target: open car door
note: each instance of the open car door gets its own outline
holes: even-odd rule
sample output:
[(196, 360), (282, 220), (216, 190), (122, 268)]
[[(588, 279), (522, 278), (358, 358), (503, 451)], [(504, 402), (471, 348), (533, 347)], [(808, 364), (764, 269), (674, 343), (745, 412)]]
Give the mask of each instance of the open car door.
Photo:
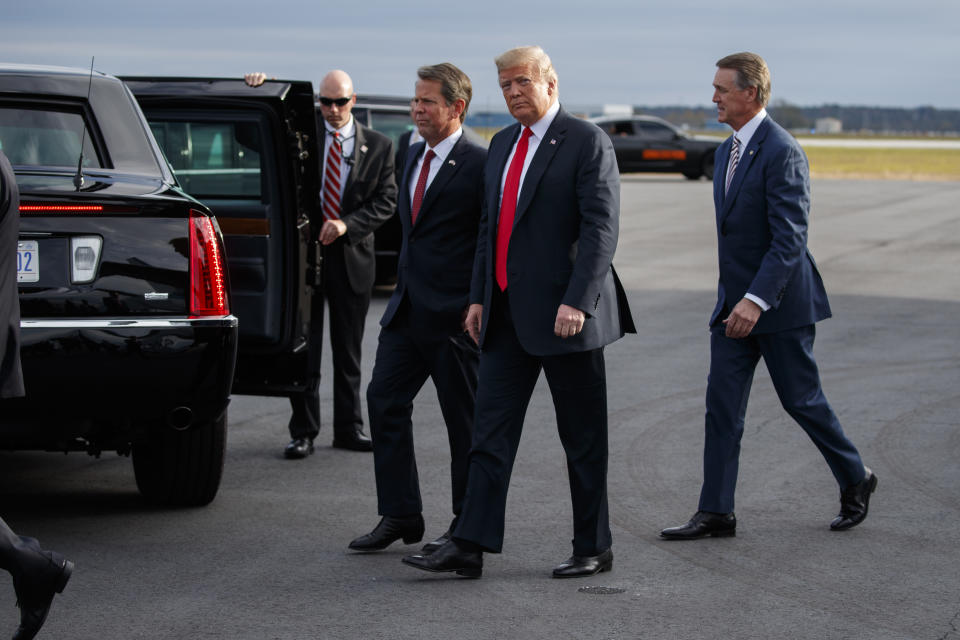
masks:
[(307, 362), (311, 296), (320, 294), (319, 251), (310, 232), (310, 220), (315, 214), (319, 182), (313, 89), (309, 82), (269, 81), (257, 88), (248, 87), (241, 79), (123, 77), (136, 97), (183, 190), (209, 206), (216, 217), (224, 237), (231, 291), (231, 309), (239, 320), (239, 354), (233, 393), (255, 395), (285, 395), (302, 390), (309, 381)]

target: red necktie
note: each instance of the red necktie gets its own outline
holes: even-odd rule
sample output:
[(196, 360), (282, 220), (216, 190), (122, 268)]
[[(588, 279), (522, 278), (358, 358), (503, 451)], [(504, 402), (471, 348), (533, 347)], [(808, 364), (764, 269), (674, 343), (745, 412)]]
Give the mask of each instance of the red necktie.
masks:
[(505, 291), (507, 287), (507, 256), (510, 237), (514, 221), (521, 176), (528, 147), (528, 142), (532, 132), (528, 127), (524, 127), (523, 132), (517, 145), (515, 153), (507, 172), (500, 209), (497, 234), (495, 274), (497, 282), (501, 290)]
[(324, 219), (329, 220), (339, 219), (341, 209), (340, 196), (342, 153), (339, 132), (333, 132), (333, 140), (328, 149), (322, 189), (322, 208)]
[(415, 224), (419, 211), (421, 207), (426, 188), (427, 181), (430, 170), (430, 165), (432, 160), (436, 155), (432, 149), (428, 149), (424, 157), (423, 163), (414, 192), (413, 201), (411, 211), (411, 223)]

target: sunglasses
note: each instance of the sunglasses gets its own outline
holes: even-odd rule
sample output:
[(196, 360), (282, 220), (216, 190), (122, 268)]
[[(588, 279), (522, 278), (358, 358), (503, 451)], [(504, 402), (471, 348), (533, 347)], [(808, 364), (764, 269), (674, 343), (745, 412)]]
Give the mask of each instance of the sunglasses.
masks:
[(319, 97), (319, 102), (324, 106), (328, 107), (334, 105), (334, 104), (339, 107), (344, 107), (351, 101), (352, 97), (332, 98), (323, 97)]

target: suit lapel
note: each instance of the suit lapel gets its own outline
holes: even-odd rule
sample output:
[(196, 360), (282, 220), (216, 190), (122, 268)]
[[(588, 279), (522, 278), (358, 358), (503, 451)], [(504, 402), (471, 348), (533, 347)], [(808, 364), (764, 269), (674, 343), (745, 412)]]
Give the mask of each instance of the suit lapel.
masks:
[(523, 215), (533, 199), (537, 186), (565, 137), (568, 114), (561, 108), (540, 142), (532, 159), (522, 183), (514, 220), (514, 227)]
[(362, 127), (359, 123), (355, 121), (355, 129), (356, 129), (353, 153), (353, 161), (348, 172), (347, 181), (344, 188), (344, 192), (343, 200), (346, 200), (347, 193), (349, 192), (355, 180), (355, 177), (362, 167), (368, 150), (365, 141), (365, 135)]
[[(751, 168), (769, 129), (770, 119), (768, 115), (761, 123), (751, 138), (749, 143), (743, 151), (729, 188), (723, 201), (723, 207), (720, 218), (721, 222), (728, 215), (736, 198), (740, 187)], [(726, 170), (726, 164), (724, 164), (724, 181)], [(728, 149), (727, 156), (729, 156), (729, 144)]]
[(506, 162), (511, 150), (519, 135), (521, 128), (517, 122), (506, 129), (501, 137), (503, 144), (490, 146), (487, 165), (496, 171), (487, 180), (487, 199), (488, 223), (490, 228), (491, 238), (495, 238), (499, 215), (500, 197), (501, 184), (506, 166)]
[(459, 165), (457, 161), (462, 152), (464, 139), (463, 135), (461, 135), (439, 169), (433, 180), (427, 189), (418, 216), (418, 220), (424, 215), (429, 213), (430, 208), (446, 185), (459, 170)]

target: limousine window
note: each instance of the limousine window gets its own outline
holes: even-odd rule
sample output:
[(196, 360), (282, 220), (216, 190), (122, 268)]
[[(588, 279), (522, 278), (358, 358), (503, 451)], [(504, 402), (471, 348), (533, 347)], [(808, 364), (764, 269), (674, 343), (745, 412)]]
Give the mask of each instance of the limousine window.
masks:
[(48, 110), (37, 107), (0, 105), (0, 147), (13, 165), (76, 167), (79, 160), (82, 141), (84, 146), (83, 167), (101, 168), (101, 162), (93, 150), (89, 133), (84, 134), (84, 121), (80, 111)]
[(150, 124), (154, 136), (164, 152), (184, 190), (197, 198), (230, 198), (259, 200), (261, 196), (261, 133), (256, 122), (216, 122), (197, 120), (174, 119), (168, 120), (152, 118)]

